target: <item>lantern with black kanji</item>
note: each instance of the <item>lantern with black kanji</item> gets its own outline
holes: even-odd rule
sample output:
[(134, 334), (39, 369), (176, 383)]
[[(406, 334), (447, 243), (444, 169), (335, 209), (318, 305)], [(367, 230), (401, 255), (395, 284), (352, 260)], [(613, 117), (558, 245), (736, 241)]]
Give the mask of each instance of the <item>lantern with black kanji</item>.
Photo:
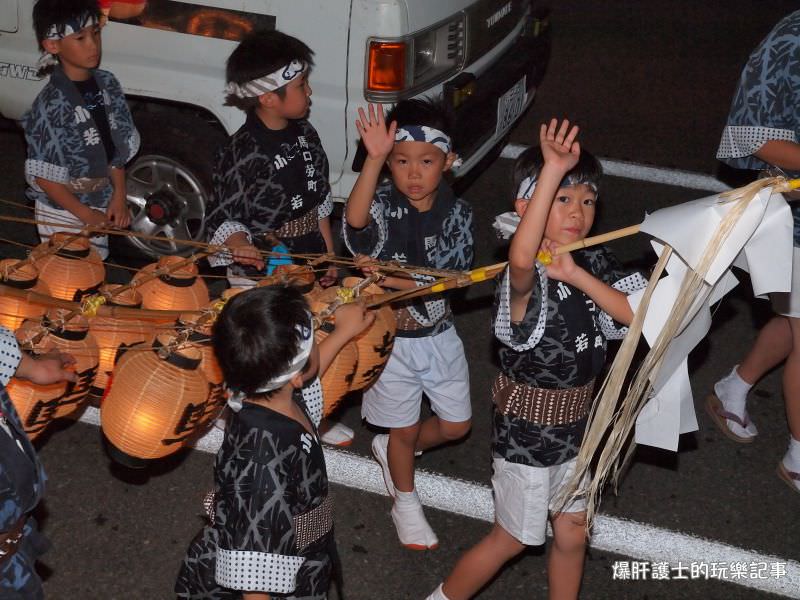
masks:
[(119, 357), (106, 395), (101, 405), (101, 425), (108, 444), (108, 452), (115, 461), (130, 467), (144, 467), (149, 460), (165, 457), (184, 447), (198, 432), (207, 414), (208, 382), (201, 369), (202, 355), (198, 349), (184, 344), (173, 347), (175, 340), (174, 334), (158, 334), (152, 346), (145, 344), (129, 348)]
[(198, 349), (201, 354), (201, 368), (208, 382), (209, 390), (208, 399), (206, 405), (206, 412), (202, 418), (202, 422), (206, 423), (218, 417), (225, 405), (227, 396), (223, 383), (223, 375), (217, 360), (211, 343), (212, 321), (207, 321), (204, 317), (194, 313), (181, 315), (178, 321), (177, 330), (181, 331), (187, 328), (191, 330), (186, 337), (187, 344)]
[(99, 288), (105, 277), (105, 267), (99, 254), (92, 246), (88, 238), (67, 233), (60, 232), (53, 234), (49, 240), (35, 247), (33, 251), (33, 255), (45, 254), (34, 260), (34, 266), (38, 269), (40, 281), (46, 284), (53, 297), (69, 301), (80, 300), (83, 296), (93, 293)]
[(67, 416), (82, 407), (86, 401), (97, 372), (99, 360), (99, 351), (96, 341), (90, 333), (87, 319), (80, 314), (67, 318), (71, 313), (63, 309), (52, 309), (40, 320), (26, 320), (17, 331), (16, 335), (21, 347), (39, 354), (52, 349), (74, 356), (77, 381), (67, 383), (61, 392), (57, 394), (58, 386), (39, 386), (28, 381), (12, 380), (7, 389), (27, 433), (33, 438), (43, 431), (52, 420)]

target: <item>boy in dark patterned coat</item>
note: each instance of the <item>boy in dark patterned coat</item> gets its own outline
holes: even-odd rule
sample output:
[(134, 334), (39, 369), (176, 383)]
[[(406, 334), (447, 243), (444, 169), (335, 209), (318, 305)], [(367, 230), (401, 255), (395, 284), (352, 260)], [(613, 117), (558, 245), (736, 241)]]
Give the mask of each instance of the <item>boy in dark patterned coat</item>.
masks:
[[(334, 252), (329, 216), (332, 210), (328, 161), (317, 132), (307, 119), (312, 91), (308, 79), (313, 53), (302, 41), (278, 31), (255, 32), (244, 39), (229, 57), (226, 70), (228, 103), (248, 112), (246, 122), (218, 153), (213, 175), (214, 193), (206, 223), (210, 243), (229, 246), (233, 253), (212, 255), (210, 261), (213, 266), (229, 265), (231, 283), (247, 285), (246, 278), (263, 272), (264, 266), (259, 249), (271, 250), (265, 234), (273, 234), (283, 242), (290, 252), (304, 254)], [(331, 266), (322, 285), (333, 283), (337, 271)]]
[(346, 304), (336, 311), (336, 328), (318, 347), (315, 343), (311, 315), (304, 297), (293, 287), (271, 286), (247, 290), (228, 301), (213, 329), (213, 345), (227, 384), (233, 393), (229, 404), (233, 412), (216, 459), (214, 472), (215, 488), (205, 504), (211, 523), (203, 528), (189, 547), (174, 588), (178, 598), (198, 600), (259, 600), (270, 598), (325, 600), (336, 556), (333, 541), (333, 514), (324, 457), (317, 430), (322, 413), (322, 394), (319, 379), (342, 347), (372, 323), (375, 317), (357, 303)]
[(553, 503), (571, 476), (593, 398), (593, 383), (605, 363), (606, 339), (623, 337), (633, 316), (625, 293), (647, 286), (640, 274), (625, 275), (612, 255), (605, 248), (593, 248), (551, 257), (547, 265), (537, 261), (538, 252), (552, 253), (558, 246), (584, 239), (593, 224), (601, 167), (595, 158), (580, 149), (576, 139), (578, 128), (553, 120), (539, 132), (541, 148), (532, 148), (519, 156), (515, 169), (515, 215), (501, 215), (496, 224), (500, 230), (515, 230), (509, 250), (509, 265), (499, 284), (495, 303), (494, 334), (503, 345), (500, 351), (501, 372), (493, 383), (493, 486), (496, 520), (492, 531), (461, 558), (450, 575), (428, 600), (466, 600), (478, 592), (506, 563), (529, 545), (543, 545), (548, 517), (552, 524), (554, 538), (548, 561), (549, 598), (577, 598), (582, 577), (585, 546), (585, 511), (580, 499), (559, 507)]
[[(370, 261), (377, 259), (441, 269), (464, 270), (471, 268), (473, 257), (472, 209), (467, 203), (456, 197), (443, 177), (457, 158), (451, 147), (449, 118), (441, 103), (424, 100), (401, 101), (384, 121), (382, 107), (369, 106), (369, 117), (362, 108), (357, 126), (368, 156), (347, 203), (343, 239), (367, 273)], [(391, 355), (377, 382), (363, 394), (362, 416), (373, 425), (391, 429), (389, 435), (377, 435), (372, 442), (373, 453), (382, 467), (387, 488), (394, 501), (391, 515), (403, 546), (422, 550), (436, 547), (439, 541), (426, 520), (414, 484), (414, 453), (465, 437), (471, 426), (471, 410), (468, 368), (462, 343), (456, 332), (448, 301), (440, 294), (422, 300), (406, 302), (394, 307), (398, 328)], [(412, 289), (427, 282), (430, 278), (386, 277), (381, 285), (395, 289)], [(420, 411), (423, 392), (430, 400), (434, 415), (421, 423)], [(391, 180), (378, 182), (385, 164), (391, 173)]]
[[(77, 232), (83, 224), (97, 226), (107, 224), (125, 229), (131, 221), (126, 202), (125, 165), (138, 151), (140, 141), (119, 82), (110, 72), (97, 69), (101, 57), (100, 10), (95, 0), (38, 0), (34, 7), (34, 25), (40, 46), (44, 53), (40, 62), (40, 74), (52, 72), (50, 80), (36, 98), (31, 109), (21, 120), (29, 149), (24, 171), (29, 187), (26, 194), (35, 204), (37, 220), (52, 223), (38, 225), (39, 234), (45, 242), (56, 231)], [(108, 255), (108, 236), (95, 236), (91, 241), (103, 259)], [(64, 227), (53, 223), (78, 226)]]

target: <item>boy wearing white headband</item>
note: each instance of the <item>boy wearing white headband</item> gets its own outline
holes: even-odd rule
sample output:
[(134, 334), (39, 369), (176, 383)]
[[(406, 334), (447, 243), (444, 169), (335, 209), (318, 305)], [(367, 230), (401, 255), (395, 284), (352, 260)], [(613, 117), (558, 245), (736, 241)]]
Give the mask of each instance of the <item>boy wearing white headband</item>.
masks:
[(625, 274), (607, 249), (597, 247), (537, 260), (539, 251), (552, 253), (559, 247), (585, 238), (593, 224), (601, 169), (599, 162), (587, 152), (581, 150), (576, 139), (578, 128), (554, 120), (540, 128), (540, 148), (532, 148), (518, 157), (514, 172), (516, 226), (509, 250), (509, 265), (499, 283), (495, 299), (493, 332), (502, 345), (499, 352), (501, 371), (492, 384), (493, 416), (492, 448), (495, 525), (490, 533), (463, 556), (442, 585), (430, 596), (428, 600), (466, 600), (478, 592), (502, 567), (528, 545), (544, 545), (548, 517), (552, 524), (554, 539), (548, 561), (549, 598), (577, 598), (582, 577), (585, 548), (585, 511), (581, 498), (559, 507), (553, 503), (572, 474), (593, 397), (593, 382), (604, 366), (607, 339), (623, 338), (633, 315), (624, 293), (647, 285), (641, 274)]
[[(278, 31), (257, 31), (244, 38), (228, 59), (226, 70), (226, 102), (247, 112), (247, 121), (217, 154), (213, 175), (214, 194), (209, 207), (206, 224), (210, 243), (228, 246), (234, 252), (212, 256), (209, 260), (213, 266), (228, 266), (229, 279), (238, 285), (247, 284), (247, 277), (263, 274), (264, 266), (260, 250), (270, 250), (264, 235), (276, 236), (293, 253), (304, 254), (334, 252), (329, 216), (332, 210), (327, 158), (318, 134), (307, 118), (311, 104), (312, 91), (308, 80), (313, 61), (313, 51), (300, 40)], [(335, 280), (336, 272), (332, 266), (321, 283), (329, 285)]]
[[(471, 267), (473, 256), (472, 209), (467, 203), (457, 197), (442, 177), (455, 162), (448, 114), (441, 103), (428, 100), (401, 101), (384, 121), (382, 106), (369, 106), (368, 113), (359, 109), (360, 118), (356, 124), (368, 156), (347, 203), (343, 233), (346, 244), (366, 273), (372, 270), (368, 265), (375, 259), (439, 269), (465, 270)], [(468, 368), (463, 345), (455, 329), (448, 300), (441, 294), (393, 306), (398, 327), (393, 349), (379, 380), (363, 394), (362, 415), (372, 425), (389, 428), (389, 435), (377, 435), (372, 444), (373, 453), (382, 467), (385, 483), (394, 503), (391, 513), (401, 544), (418, 551), (437, 547), (439, 541), (425, 518), (414, 484), (414, 454), (466, 436), (472, 424)], [(386, 277), (381, 285), (394, 289), (411, 289), (430, 281), (429, 277), (402, 278)], [(419, 420), (423, 393), (429, 398), (434, 415), (423, 421)], [(392, 178), (381, 181), (383, 167), (387, 166)]]
[[(83, 225), (125, 227), (131, 222), (126, 200), (125, 165), (138, 151), (140, 141), (119, 82), (110, 72), (98, 69), (101, 56), (100, 10), (95, 0), (37, 0), (33, 10), (34, 29), (43, 55), (39, 62), (40, 75), (51, 73), (50, 80), (36, 98), (30, 111), (21, 119), (29, 149), (24, 171), (29, 187), (25, 193), (35, 206), (37, 220), (48, 223), (37, 225), (40, 236), (44, 242), (56, 231), (78, 232)], [(103, 259), (108, 255), (108, 236), (95, 236), (91, 241)]]
[[(291, 254), (314, 254), (333, 253), (334, 248), (330, 220), (333, 205), (330, 192), (328, 160), (317, 131), (307, 119), (311, 103), (310, 70), (313, 65), (313, 51), (302, 41), (279, 31), (256, 31), (243, 39), (228, 59), (226, 67), (226, 102), (248, 113), (246, 122), (217, 153), (213, 174), (213, 196), (209, 204), (206, 225), (210, 244), (227, 246), (233, 252), (216, 254), (208, 259), (212, 266), (227, 266), (230, 285), (245, 287), (254, 285), (252, 277), (263, 276), (271, 265), (265, 265), (261, 251), (271, 251), (276, 237)], [(342, 424), (327, 421), (323, 425), (323, 441), (336, 445), (350, 445), (354, 431)], [(319, 281), (324, 288), (336, 282), (336, 266), (330, 265)]]
[(318, 347), (314, 340), (314, 329), (306, 300), (295, 288), (271, 285), (246, 291), (228, 300), (215, 325), (211, 340), (227, 385), (232, 393), (231, 414), (215, 464), (215, 489), (204, 502), (210, 523), (200, 531), (188, 549), (174, 588), (178, 599), (276, 598), (324, 600), (338, 561), (333, 536), (332, 507), (324, 458), (317, 429), (323, 412), (320, 378), (342, 347), (372, 323), (375, 316), (358, 303), (345, 304), (336, 311), (335, 329)]

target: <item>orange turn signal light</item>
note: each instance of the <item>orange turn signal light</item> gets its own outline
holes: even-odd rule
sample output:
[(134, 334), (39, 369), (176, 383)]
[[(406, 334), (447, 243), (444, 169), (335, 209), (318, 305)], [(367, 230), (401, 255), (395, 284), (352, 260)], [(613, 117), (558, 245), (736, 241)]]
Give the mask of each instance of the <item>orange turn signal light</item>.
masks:
[(367, 77), (367, 90), (372, 91), (400, 91), (405, 88), (406, 72), (406, 42), (390, 42), (372, 41), (369, 46)]

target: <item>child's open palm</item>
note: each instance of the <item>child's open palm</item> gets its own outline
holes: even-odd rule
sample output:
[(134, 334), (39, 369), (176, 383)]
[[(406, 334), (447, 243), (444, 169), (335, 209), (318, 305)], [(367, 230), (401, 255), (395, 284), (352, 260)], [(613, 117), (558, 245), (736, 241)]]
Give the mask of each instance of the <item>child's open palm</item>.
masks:
[(385, 160), (391, 152), (394, 146), (397, 124), (393, 121), (387, 130), (382, 105), (368, 104), (368, 115), (363, 108), (358, 108), (359, 118), (356, 122), (356, 127), (369, 157), (374, 159)]
[(577, 164), (580, 154), (580, 146), (576, 139), (579, 130), (578, 126), (570, 126), (569, 120), (564, 119), (559, 127), (557, 119), (553, 118), (548, 125), (542, 124), (540, 128), (540, 144), (545, 164), (557, 167), (565, 173), (571, 169)]

